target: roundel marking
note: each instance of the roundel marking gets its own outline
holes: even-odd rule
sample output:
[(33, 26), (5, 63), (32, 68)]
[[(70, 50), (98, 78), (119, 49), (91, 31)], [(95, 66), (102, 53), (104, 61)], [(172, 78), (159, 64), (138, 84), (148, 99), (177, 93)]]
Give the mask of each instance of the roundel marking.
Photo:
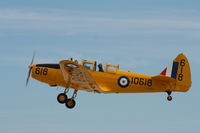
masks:
[(131, 81), (127, 78), (129, 77), (123, 76), (119, 78), (118, 81), (118, 85), (123, 88), (125, 88), (129, 86), (130, 82)]

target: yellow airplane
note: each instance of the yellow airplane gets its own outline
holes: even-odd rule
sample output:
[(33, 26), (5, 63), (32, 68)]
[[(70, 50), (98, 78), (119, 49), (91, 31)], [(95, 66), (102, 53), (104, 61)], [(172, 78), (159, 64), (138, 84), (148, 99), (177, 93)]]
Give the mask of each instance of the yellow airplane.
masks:
[[(58, 95), (57, 99), (59, 103), (64, 104), (70, 109), (74, 108), (76, 104), (75, 99), (79, 90), (82, 90), (90, 92), (103, 93), (143, 93), (166, 92), (168, 95), (167, 100), (170, 101), (172, 100), (171, 92), (187, 92), (190, 88), (192, 83), (191, 79), (191, 75), (190, 66), (187, 58), (183, 54), (179, 54), (168, 67), (163, 70), (159, 75), (153, 76), (142, 74), (126, 71), (119, 70), (119, 65), (105, 64), (104, 69), (101, 63), (98, 66), (98, 71), (97, 68), (97, 61), (90, 62), (82, 59), (82, 63), (78, 63), (77, 61), (73, 61), (73, 59), (65, 60), (60, 61), (59, 64), (37, 64), (33, 65), (34, 55), (29, 67), (29, 71), (26, 83), (27, 86), (31, 75), (35, 79), (39, 81), (47, 84), (51, 86), (51, 87), (60, 86), (65, 88), (64, 92)], [(72, 97), (68, 98), (67, 94), (70, 88), (74, 90)]]

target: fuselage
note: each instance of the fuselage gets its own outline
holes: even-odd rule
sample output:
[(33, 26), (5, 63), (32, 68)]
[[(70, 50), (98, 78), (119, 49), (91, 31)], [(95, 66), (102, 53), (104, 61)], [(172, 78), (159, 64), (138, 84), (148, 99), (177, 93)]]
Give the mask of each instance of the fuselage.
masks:
[[(74, 108), (76, 104), (75, 99), (79, 90), (90, 92), (105, 93), (143, 93), (166, 92), (168, 95), (167, 100), (170, 101), (172, 100), (171, 92), (186, 92), (190, 89), (192, 84), (190, 66), (188, 60), (184, 54), (179, 54), (168, 67), (167, 67), (159, 74), (154, 76), (126, 71), (119, 70), (119, 65), (114, 65), (109, 63), (105, 63), (104, 66), (100, 63), (98, 65), (96, 61), (90, 61), (84, 60), (80, 61), (82, 62), (74, 61), (72, 57), (67, 60), (63, 60), (59, 61), (59, 64), (37, 64), (33, 65), (34, 55), (29, 66), (29, 70), (26, 82), (27, 86), (31, 75), (34, 79), (49, 85), (53, 87), (58, 86), (64, 87), (65, 91), (57, 96), (57, 101), (62, 104), (64, 104), (70, 109)], [(70, 88), (74, 90), (72, 97), (68, 97), (67, 93)]]
[[(100, 89), (99, 93), (138, 93), (159, 92), (164, 92), (168, 90), (166, 90), (164, 82), (159, 82), (153, 79), (152, 76), (148, 75), (130, 72), (125, 71), (117, 70), (113, 72), (103, 72), (91, 70), (87, 70), (92, 76)], [(65, 81), (62, 74), (59, 64), (35, 64), (37, 65), (33, 65), (32, 72), (32, 77), (37, 80), (47, 84), (51, 86), (59, 86), (64, 87), (68, 86)], [(80, 89), (78, 88), (73, 88), (76, 89)]]

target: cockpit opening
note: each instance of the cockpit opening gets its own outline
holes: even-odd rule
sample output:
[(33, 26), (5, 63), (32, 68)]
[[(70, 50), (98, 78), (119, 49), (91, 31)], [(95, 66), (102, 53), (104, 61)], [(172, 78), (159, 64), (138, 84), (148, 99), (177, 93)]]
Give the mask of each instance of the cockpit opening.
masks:
[(82, 64), (86, 69), (96, 71), (96, 63), (97, 65), (96, 61), (91, 62), (84, 60), (82, 60)]
[(104, 67), (101, 63), (98, 65), (98, 71), (97, 68), (97, 62), (96, 61), (92, 61), (92, 62), (86, 60), (82, 60), (82, 64), (86, 69), (96, 71), (103, 72), (116, 73), (119, 69), (119, 65), (114, 65), (107, 63), (105, 65)]
[(105, 70), (106, 72), (115, 73), (119, 70), (119, 65), (111, 65), (113, 64), (106, 63), (105, 66)]

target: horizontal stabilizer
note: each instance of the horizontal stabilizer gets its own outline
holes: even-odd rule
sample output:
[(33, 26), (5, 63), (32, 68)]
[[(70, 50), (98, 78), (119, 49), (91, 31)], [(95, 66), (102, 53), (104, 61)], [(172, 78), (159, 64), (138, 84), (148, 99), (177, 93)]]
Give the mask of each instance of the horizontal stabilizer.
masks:
[(153, 77), (152, 78), (152, 79), (161, 81), (170, 82), (176, 82), (176, 79), (166, 76), (162, 75), (158, 75)]

